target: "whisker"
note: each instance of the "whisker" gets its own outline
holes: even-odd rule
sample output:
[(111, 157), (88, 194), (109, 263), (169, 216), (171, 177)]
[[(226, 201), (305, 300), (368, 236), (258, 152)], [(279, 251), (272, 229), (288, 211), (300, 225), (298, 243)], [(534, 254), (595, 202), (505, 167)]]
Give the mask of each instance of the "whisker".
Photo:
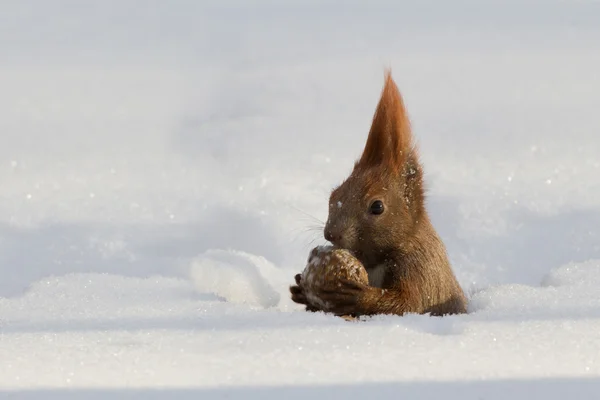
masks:
[(292, 241), (300, 241), (304, 243), (311, 238), (318, 238), (322, 236), (323, 228), (317, 225), (312, 225), (308, 226), (298, 226), (286, 229), (288, 235)]
[(290, 234), (296, 235), (305, 234), (320, 233), (322, 232), (324, 228), (323, 226), (315, 225), (310, 225), (308, 226), (298, 226), (290, 228), (287, 229), (289, 235)]
[(313, 220), (323, 225), (324, 226), (325, 224), (326, 223), (316, 217), (305, 211), (304, 211), (293, 205), (289, 204), (288, 206), (299, 212)]
[(309, 247), (313, 246), (314, 244), (319, 238), (316, 238), (316, 237), (312, 239), (308, 244)]

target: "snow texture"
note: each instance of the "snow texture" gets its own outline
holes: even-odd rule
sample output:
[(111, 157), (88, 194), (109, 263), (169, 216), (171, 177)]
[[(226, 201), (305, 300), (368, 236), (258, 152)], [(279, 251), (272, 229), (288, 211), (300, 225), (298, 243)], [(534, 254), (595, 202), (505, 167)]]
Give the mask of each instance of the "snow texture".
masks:
[[(600, 3), (593, 1), (343, 1), (153, 1), (21, 1), (0, 3), (0, 138), (0, 398), (22, 399), (179, 398), (278, 399), (303, 398), (594, 399), (600, 398), (600, 79)], [(308, 313), (289, 299), (288, 287), (305, 266), (310, 249), (325, 243), (321, 229), (327, 216), (329, 190), (344, 179), (362, 150), (388, 65), (404, 95), (423, 160), (431, 218), (447, 246), (455, 274), (470, 297), (469, 314), (441, 318), (425, 316), (380, 316), (364, 322), (350, 322), (321, 313)]]

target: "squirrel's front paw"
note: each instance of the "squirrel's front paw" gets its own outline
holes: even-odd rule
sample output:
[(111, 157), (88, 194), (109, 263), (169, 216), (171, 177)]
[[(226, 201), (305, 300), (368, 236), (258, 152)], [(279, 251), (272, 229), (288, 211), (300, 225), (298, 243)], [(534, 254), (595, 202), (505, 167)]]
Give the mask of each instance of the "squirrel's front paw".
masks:
[(311, 305), (309, 303), (304, 292), (301, 282), (301, 274), (296, 274), (295, 279), (296, 285), (290, 286), (290, 291), (292, 300), (296, 303), (306, 305), (306, 311), (315, 312), (319, 310)]
[(356, 316), (362, 314), (362, 307), (365, 296), (369, 289), (369, 286), (350, 280), (343, 279), (336, 282), (334, 285), (322, 288), (318, 292), (318, 296), (325, 306), (324, 310), (339, 316), (348, 315)]

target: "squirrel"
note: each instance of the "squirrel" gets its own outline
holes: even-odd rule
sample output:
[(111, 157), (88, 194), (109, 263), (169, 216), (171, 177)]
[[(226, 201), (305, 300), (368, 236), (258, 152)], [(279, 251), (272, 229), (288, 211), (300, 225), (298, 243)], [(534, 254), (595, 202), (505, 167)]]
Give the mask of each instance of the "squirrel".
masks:
[[(412, 135), (410, 122), (399, 90), (388, 68), (385, 72), (385, 84), (375, 112), (364, 150), (349, 176), (330, 193), (328, 218), (324, 228), (324, 238), (338, 248), (349, 250), (364, 266), (368, 274), (368, 285), (343, 279), (330, 287), (321, 289), (318, 295), (321, 300), (327, 302), (329, 311), (337, 315), (366, 316), (380, 314), (402, 315), (406, 313), (427, 314), (435, 316), (465, 313), (467, 305), (466, 297), (452, 270), (444, 244), (432, 224), (425, 209), (423, 171)], [(306, 311), (318, 311), (317, 307), (309, 303), (303, 291), (301, 274), (296, 274), (295, 285), (289, 286), (293, 302), (305, 305)]]

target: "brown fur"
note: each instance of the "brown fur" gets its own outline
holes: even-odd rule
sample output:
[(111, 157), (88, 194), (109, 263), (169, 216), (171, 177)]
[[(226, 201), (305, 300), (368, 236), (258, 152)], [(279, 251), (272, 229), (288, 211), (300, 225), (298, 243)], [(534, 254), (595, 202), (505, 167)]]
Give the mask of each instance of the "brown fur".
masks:
[[(424, 205), (425, 199), (422, 167), (413, 141), (410, 124), (400, 93), (389, 72), (386, 70), (385, 85), (377, 107), (363, 153), (349, 177), (331, 193), (328, 219), (324, 232), (326, 238), (336, 246), (350, 250), (363, 263), (369, 274), (370, 285), (363, 285), (352, 282), (344, 282), (320, 293), (320, 297), (332, 304), (336, 315), (357, 315), (423, 313), (440, 315), (466, 312), (466, 298), (453, 273), (443, 244), (430, 221)], [(296, 276), (297, 285), (290, 288), (293, 300), (306, 305), (308, 310), (314, 310), (303, 295), (300, 277)], [(374, 215), (368, 211), (374, 200), (381, 200), (385, 207), (382, 215)]]

